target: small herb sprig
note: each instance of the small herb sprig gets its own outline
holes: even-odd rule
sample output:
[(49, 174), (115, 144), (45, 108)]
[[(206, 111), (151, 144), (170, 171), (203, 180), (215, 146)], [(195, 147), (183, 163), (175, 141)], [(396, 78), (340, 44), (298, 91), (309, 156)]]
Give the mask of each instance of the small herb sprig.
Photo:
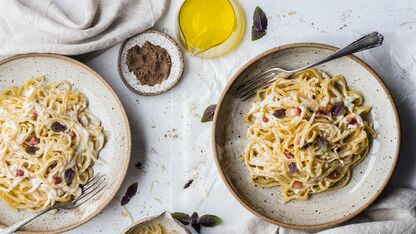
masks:
[(213, 227), (218, 225), (222, 223), (222, 219), (217, 216), (209, 214), (206, 214), (200, 217), (199, 216), (197, 212), (193, 212), (191, 216), (188, 214), (181, 212), (175, 212), (171, 214), (173, 218), (174, 218), (180, 222), (185, 225), (189, 225), (189, 224), (200, 234), (201, 226), (206, 227)]
[(213, 118), (216, 108), (217, 105), (215, 104), (211, 104), (213, 105), (209, 105), (205, 110), (202, 116), (200, 121), (202, 122), (200, 123), (204, 123), (209, 122), (213, 120)]
[(267, 28), (268, 24), (268, 20), (266, 15), (263, 10), (259, 7), (257, 6), (254, 11), (253, 16), (253, 23), (252, 27), (251, 36), (252, 41), (258, 40), (259, 39), (263, 37), (266, 33)]

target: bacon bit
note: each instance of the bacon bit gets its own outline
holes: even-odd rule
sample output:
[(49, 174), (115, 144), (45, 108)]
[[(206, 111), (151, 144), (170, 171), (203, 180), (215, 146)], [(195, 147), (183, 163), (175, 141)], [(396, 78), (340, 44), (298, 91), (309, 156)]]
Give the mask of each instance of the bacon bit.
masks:
[(296, 108), (293, 108), (286, 110), (286, 115), (291, 116), (298, 116), (300, 115), (302, 111), (299, 107), (294, 107)]
[(268, 119), (265, 115), (263, 118), (263, 121), (267, 123), (269, 121), (269, 117)]
[(77, 134), (73, 131), (71, 129), (68, 133), (72, 140), (75, 139), (76, 135)]
[(302, 184), (302, 183), (298, 181), (294, 181), (293, 186), (293, 188), (300, 189), (301, 189), (303, 185)]
[(62, 183), (62, 178), (57, 176), (54, 176), (52, 180), (52, 182), (54, 185), (58, 185), (58, 184)]
[(30, 138), (29, 143), (31, 145), (38, 145), (39, 143), (39, 139), (35, 137), (31, 137), (33, 138)]
[(32, 112), (31, 115), (32, 120), (33, 119), (37, 119), (38, 115), (38, 113), (36, 112)]
[(339, 174), (337, 170), (335, 170), (331, 172), (329, 176), (331, 179), (336, 179), (337, 178)]
[(291, 154), (287, 149), (286, 151), (285, 149), (284, 154), (286, 157), (286, 158), (290, 159), (294, 158), (293, 154)]
[(348, 126), (349, 125), (356, 125), (358, 123), (356, 118), (355, 117), (351, 117), (347, 119)]
[(21, 169), (16, 169), (15, 174), (16, 176), (20, 177), (24, 175), (24, 171)]

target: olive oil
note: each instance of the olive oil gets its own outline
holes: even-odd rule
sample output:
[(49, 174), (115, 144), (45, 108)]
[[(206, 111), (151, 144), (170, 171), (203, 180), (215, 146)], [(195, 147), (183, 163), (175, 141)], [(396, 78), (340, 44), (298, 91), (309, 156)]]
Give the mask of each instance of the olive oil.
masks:
[[(238, 6), (229, 0), (185, 0), (180, 10), (178, 19), (182, 42), (187, 50), (188, 50), (194, 55), (201, 55), (202, 53), (207, 57), (216, 57), (229, 51), (236, 46), (239, 42), (243, 33), (244, 27), (244, 20)], [(207, 51), (217, 47), (221, 48), (210, 52)]]

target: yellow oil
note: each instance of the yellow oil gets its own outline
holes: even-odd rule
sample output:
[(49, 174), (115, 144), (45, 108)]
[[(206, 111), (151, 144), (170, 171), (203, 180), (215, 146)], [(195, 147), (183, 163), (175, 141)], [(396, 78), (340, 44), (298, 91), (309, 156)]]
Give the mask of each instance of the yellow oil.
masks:
[[(236, 15), (236, 10), (233, 5), (229, 0), (185, 0), (179, 13), (179, 25), (185, 47), (193, 54), (201, 53), (219, 45), (227, 41), (236, 30), (238, 22), (238, 19)], [(234, 47), (237, 42), (242, 38), (238, 35), (237, 40), (232, 43), (231, 47)]]

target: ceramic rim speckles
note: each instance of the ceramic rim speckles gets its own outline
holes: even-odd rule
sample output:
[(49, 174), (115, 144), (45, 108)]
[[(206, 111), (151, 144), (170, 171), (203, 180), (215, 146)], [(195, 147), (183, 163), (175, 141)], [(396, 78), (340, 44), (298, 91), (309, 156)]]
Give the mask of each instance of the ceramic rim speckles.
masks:
[[(133, 92), (140, 95), (149, 96), (158, 95), (166, 92), (176, 85), (182, 77), (184, 66), (183, 55), (181, 49), (173, 38), (166, 34), (155, 30), (148, 30), (144, 32), (125, 40), (120, 47), (118, 58), (117, 67), (119, 75), (124, 84)], [(129, 49), (137, 45), (141, 46), (147, 41), (155, 45), (166, 49), (171, 58), (172, 63), (170, 73), (167, 79), (160, 84), (157, 84), (153, 86), (144, 85), (140, 84), (134, 73), (130, 72), (127, 66), (126, 60), (127, 52)]]
[[(72, 84), (74, 89), (83, 94), (88, 100), (88, 109), (101, 120), (106, 138), (106, 142), (97, 161), (93, 167), (95, 172), (105, 174), (108, 184), (104, 191), (77, 209), (68, 211), (60, 210), (55, 213), (49, 212), (28, 224), (18, 233), (61, 233), (77, 227), (87, 222), (97, 215), (112, 201), (120, 187), (126, 175), (130, 159), (131, 145), (131, 137), (129, 124), (126, 113), (117, 95), (102, 77), (86, 65), (67, 57), (54, 54), (42, 54), (34, 53), (14, 56), (0, 62), (0, 91), (10, 86), (17, 86), (34, 77), (44, 75), (46, 82), (67, 80)], [(26, 211), (16, 211), (7, 206), (4, 202), (0, 201), (0, 223), (4, 225), (10, 225), (25, 218), (30, 217), (34, 214)]]
[(285, 227), (297, 229), (319, 229), (334, 226), (350, 219), (358, 214), (366, 208), (379, 196), (391, 177), (397, 162), (400, 148), (400, 125), (398, 113), (393, 99), (386, 86), (373, 69), (360, 59), (355, 56), (344, 57), (317, 67), (333, 75), (340, 74), (345, 77), (350, 88), (361, 92), (364, 96), (365, 104), (373, 107), (368, 117), (378, 134), (376, 138), (372, 140), (369, 153), (363, 161), (353, 169), (352, 179), (344, 188), (312, 195), (309, 200), (301, 201), (292, 201), (286, 204), (279, 203), (282, 199), (278, 187), (265, 189), (255, 187), (249, 179), (249, 174), (240, 158), (244, 153), (246, 138), (247, 125), (244, 121), (244, 117), (251, 105), (253, 98), (243, 103), (237, 96), (235, 89), (242, 82), (250, 77), (254, 77), (269, 68), (275, 66), (287, 69), (295, 69), (331, 53), (339, 48), (317, 43), (295, 43), (274, 48), (259, 55), (244, 65), (231, 79), (222, 93), (213, 119), (212, 134), (212, 142), (215, 162), (221, 177), (227, 188), (238, 201), (242, 205), (253, 214), (269, 222)]

